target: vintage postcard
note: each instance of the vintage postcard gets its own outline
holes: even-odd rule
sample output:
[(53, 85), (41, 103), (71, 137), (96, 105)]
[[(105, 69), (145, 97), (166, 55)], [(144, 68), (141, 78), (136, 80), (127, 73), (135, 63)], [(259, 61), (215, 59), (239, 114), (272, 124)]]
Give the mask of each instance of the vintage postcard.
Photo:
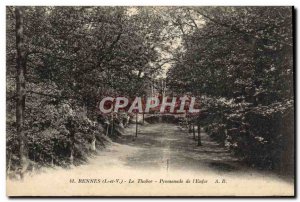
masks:
[(197, 6), (191, 7), (165, 6), (6, 6), (6, 188), (8, 196), (90, 196), (105, 197), (109, 196), (180, 197), (201, 197), (205, 196), (220, 197), (295, 196), (294, 91), (294, 45), (293, 28), (294, 8), (282, 6), (239, 7), (225, 6)]

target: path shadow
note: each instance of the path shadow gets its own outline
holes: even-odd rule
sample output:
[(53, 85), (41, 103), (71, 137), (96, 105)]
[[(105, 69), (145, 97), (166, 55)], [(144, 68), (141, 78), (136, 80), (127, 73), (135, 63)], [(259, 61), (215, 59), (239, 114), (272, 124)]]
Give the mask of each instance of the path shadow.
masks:
[(227, 172), (239, 171), (240, 169), (237, 167), (233, 165), (227, 163), (221, 162), (210, 162), (209, 164), (209, 168), (210, 167), (218, 171)]

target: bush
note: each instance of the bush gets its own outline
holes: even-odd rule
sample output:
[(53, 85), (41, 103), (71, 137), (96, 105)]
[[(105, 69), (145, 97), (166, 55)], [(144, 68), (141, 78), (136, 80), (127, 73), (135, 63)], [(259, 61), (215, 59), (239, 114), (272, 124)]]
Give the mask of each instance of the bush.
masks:
[[(224, 101), (218, 100), (213, 102), (214, 104), (210, 105), (210, 100), (206, 103), (211, 112), (209, 121), (205, 120), (201, 122), (206, 123), (212, 122), (205, 125), (210, 136), (214, 139), (230, 148), (234, 154), (249, 165), (264, 169), (277, 169), (282, 166), (284, 161), (289, 165), (289, 170), (293, 167), (292, 163), (293, 150), (289, 149), (287, 152), (288, 145), (293, 145), (293, 136), (294, 134), (292, 122), (293, 122), (293, 101), (288, 100), (271, 104), (267, 106), (255, 106), (244, 103), (235, 104), (234, 102), (222, 99)], [(289, 162), (285, 161), (288, 156)]]
[[(40, 105), (31, 106), (30, 110), (28, 109), (30, 119), (26, 119), (25, 125), (26, 131), (26, 146), (29, 159), (38, 166), (51, 166), (56, 165), (65, 167), (71, 164), (77, 165), (86, 160), (87, 156), (92, 153), (91, 145), (94, 140), (97, 140), (98, 142), (105, 141), (103, 137), (103, 129), (101, 125), (96, 122), (91, 121), (88, 117), (84, 115), (82, 108), (76, 106), (72, 108), (69, 104), (64, 104), (54, 105), (41, 103)], [(7, 139), (7, 156), (10, 161), (10, 169), (13, 170), (17, 169), (18, 161), (13, 161), (18, 155), (18, 143), (13, 134), (15, 134), (13, 122), (8, 122), (7, 128), (8, 132)], [(71, 150), (72, 152), (72, 156), (73, 160), (71, 160)], [(104, 144), (102, 143), (96, 145), (99, 146)]]

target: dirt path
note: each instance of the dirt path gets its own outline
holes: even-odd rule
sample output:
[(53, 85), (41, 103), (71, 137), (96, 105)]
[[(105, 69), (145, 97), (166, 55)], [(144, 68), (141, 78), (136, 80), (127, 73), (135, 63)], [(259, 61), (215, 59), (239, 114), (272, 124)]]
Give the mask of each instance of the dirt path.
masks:
[[(275, 175), (269, 173), (253, 170), (241, 165), (225, 148), (221, 147), (213, 141), (204, 133), (201, 134), (203, 146), (197, 148), (197, 144), (193, 139), (193, 135), (175, 125), (169, 124), (151, 124), (143, 126), (139, 126), (139, 133), (137, 138), (134, 138), (135, 130), (134, 124), (125, 130), (125, 135), (120, 138), (117, 143), (113, 143), (90, 159), (87, 164), (67, 169), (60, 168), (50, 169), (45, 169), (45, 172), (31, 176), (27, 176), (24, 182), (7, 180), (7, 184), (11, 187), (6, 192), (16, 195), (59, 195), (98, 195), (130, 195), (191, 195), (193, 196), (200, 195), (204, 196), (215, 195), (292, 195), (294, 190), (292, 183), (282, 179)], [(196, 179), (201, 180), (206, 183), (174, 184), (170, 184), (160, 183), (161, 180), (181, 180), (183, 181)], [(78, 183), (82, 180), (85, 181), (90, 179), (108, 180), (107, 181), (119, 179), (122, 183), (114, 181), (114, 183)], [(137, 183), (139, 179), (152, 181), (152, 183)], [(134, 183), (129, 184), (130, 180), (134, 180)], [(73, 179), (76, 183), (69, 183)], [(224, 181), (226, 183), (218, 183)]]
[(135, 168), (149, 168), (165, 170), (170, 172), (174, 169), (179, 170), (190, 170), (194, 171), (214, 169), (217, 172), (238, 171), (237, 159), (232, 156), (229, 151), (219, 145), (213, 141), (202, 131), (201, 133), (203, 146), (198, 147), (197, 142), (193, 138), (192, 133), (188, 133), (187, 130), (172, 124), (150, 124), (146, 126), (140, 126), (138, 138), (132, 138), (132, 136), (135, 132), (135, 127), (131, 126), (125, 133), (129, 136), (122, 139), (119, 143), (130, 146), (139, 150), (139, 151), (129, 156), (124, 160), (125, 165)]

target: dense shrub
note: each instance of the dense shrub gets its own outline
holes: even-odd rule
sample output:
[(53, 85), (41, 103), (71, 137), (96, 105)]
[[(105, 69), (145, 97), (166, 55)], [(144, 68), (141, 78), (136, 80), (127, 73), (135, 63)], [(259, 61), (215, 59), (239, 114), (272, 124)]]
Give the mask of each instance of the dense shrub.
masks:
[[(31, 161), (38, 166), (45, 165), (51, 166), (55, 165), (64, 166), (70, 165), (70, 163), (77, 164), (85, 160), (88, 155), (92, 152), (91, 146), (94, 139), (98, 142), (97, 146), (103, 145), (102, 141), (105, 141), (103, 128), (99, 123), (91, 121), (84, 113), (82, 108), (78, 107), (74, 109), (68, 104), (53, 105), (49, 104), (42, 106), (43, 102), (35, 107), (30, 108), (31, 118), (26, 120), (26, 133), (28, 156)], [(7, 144), (7, 155), (8, 159), (12, 159), (11, 162), (11, 169), (16, 169), (17, 161), (13, 162), (12, 160), (18, 156), (18, 143), (13, 135), (14, 128), (12, 124), (7, 126), (8, 133)], [(73, 162), (71, 162), (71, 150), (73, 150)]]
[(287, 157), (289, 160), (288, 164), (291, 164), (292, 160), (293, 152), (291, 149), (287, 151), (288, 145), (293, 145), (293, 136), (294, 134), (292, 121), (293, 119), (293, 101), (287, 101), (279, 102), (266, 106), (254, 106), (246, 103), (242, 104), (236, 104), (232, 101), (223, 99), (207, 99), (206, 105), (212, 112), (210, 115), (210, 120), (202, 120), (202, 124), (205, 124), (208, 132), (212, 138), (230, 148), (233, 153), (245, 162), (249, 164), (260, 168), (275, 169), (280, 168)]

